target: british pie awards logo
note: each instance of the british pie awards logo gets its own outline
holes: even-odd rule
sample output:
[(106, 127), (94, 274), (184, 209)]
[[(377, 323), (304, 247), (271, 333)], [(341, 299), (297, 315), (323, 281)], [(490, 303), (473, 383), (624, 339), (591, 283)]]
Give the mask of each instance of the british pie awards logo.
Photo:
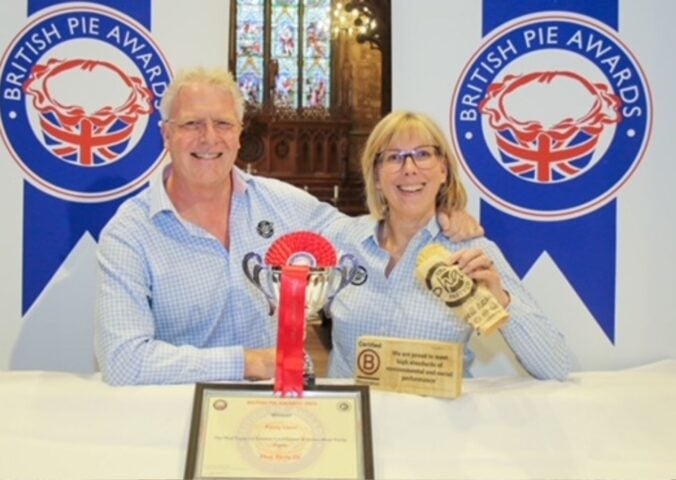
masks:
[(103, 6), (65, 2), (45, 9), (37, 9), (5, 50), (0, 63), (1, 107), (0, 134), (7, 150), (22, 172), (27, 183), (24, 189), (24, 312), (28, 309), (80, 237), (88, 231), (97, 239), (100, 230), (123, 199), (143, 186), (162, 160), (164, 151), (159, 125), (160, 121), (159, 103), (170, 82), (171, 74), (166, 60), (146, 29), (132, 17), (150, 19), (150, 2), (137, 2), (128, 14)]
[(159, 128), (160, 117), (157, 107), (170, 79), (169, 68), (161, 53), (143, 27), (119, 12), (94, 6), (73, 8), (61, 7), (34, 19), (17, 35), (4, 54), (0, 67), (2, 82), (2, 121), (0, 131), (7, 149), (32, 184), (45, 193), (70, 200), (96, 202), (119, 197), (141, 185), (161, 160), (163, 152)]
[[(636, 170), (645, 152), (650, 136), (652, 115), (650, 93), (640, 65), (618, 36), (605, 25), (586, 16), (564, 13), (557, 15), (543, 13), (519, 18), (502, 26), (489, 36), (466, 66), (453, 94), (451, 110), (452, 139), (464, 170), (482, 194), (482, 216), (500, 232), (492, 232), (510, 246), (512, 257), (528, 258), (519, 270), (524, 273), (539, 253), (522, 251), (534, 247), (532, 238), (520, 242), (506, 237), (518, 237), (520, 229), (544, 239), (539, 250), (563, 251), (568, 240), (567, 250), (602, 247), (603, 238), (592, 239), (593, 245), (579, 245), (580, 238), (566, 238), (565, 229), (614, 201), (621, 188)], [(606, 300), (607, 307), (594, 308), (588, 304), (609, 338), (613, 341), (613, 298)], [(575, 281), (575, 276), (584, 276), (583, 269), (592, 265), (571, 266), (563, 256), (555, 258), (584, 300), (588, 288)], [(613, 209), (605, 218), (611, 218), (614, 239), (614, 213)], [(614, 284), (614, 270), (605, 279)], [(535, 223), (549, 225), (533, 229)]]

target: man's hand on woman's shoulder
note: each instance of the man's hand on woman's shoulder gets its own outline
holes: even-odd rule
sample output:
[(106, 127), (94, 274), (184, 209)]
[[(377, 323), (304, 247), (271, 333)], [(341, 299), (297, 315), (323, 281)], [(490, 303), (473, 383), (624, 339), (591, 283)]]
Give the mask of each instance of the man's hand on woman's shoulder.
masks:
[(437, 212), (438, 221), (446, 237), (455, 242), (466, 240), (483, 236), (485, 233), (483, 228), (476, 219), (464, 210), (454, 210), (449, 213), (443, 212)]

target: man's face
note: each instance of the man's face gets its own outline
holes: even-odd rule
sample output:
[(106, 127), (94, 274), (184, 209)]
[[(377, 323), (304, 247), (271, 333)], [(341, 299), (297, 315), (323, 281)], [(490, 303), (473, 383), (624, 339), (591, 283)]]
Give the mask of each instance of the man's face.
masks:
[(222, 186), (228, 182), (231, 170), (235, 162), (240, 144), (241, 127), (238, 119), (232, 95), (219, 87), (203, 83), (190, 83), (180, 89), (173, 103), (168, 121), (163, 125), (162, 130), (165, 145), (171, 156), (173, 167), (172, 177), (177, 186), (190, 189), (216, 187)]

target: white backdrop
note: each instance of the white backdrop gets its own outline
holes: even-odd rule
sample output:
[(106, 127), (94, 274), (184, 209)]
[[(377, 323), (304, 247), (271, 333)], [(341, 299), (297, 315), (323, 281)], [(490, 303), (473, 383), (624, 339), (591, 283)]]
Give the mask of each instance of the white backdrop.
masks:
[[(670, 290), (676, 255), (675, 215), (676, 203), (667, 197), (676, 169), (671, 149), (676, 115), (676, 97), (671, 86), (676, 75), (676, 57), (672, 54), (676, 39), (671, 23), (676, 16), (676, 5), (670, 0), (621, 0), (619, 35), (640, 62), (651, 88), (654, 107), (652, 137), (645, 157), (632, 178), (617, 194), (617, 259), (615, 344), (611, 344), (550, 256), (543, 254), (524, 278), (529, 289), (565, 335), (574, 352), (578, 369), (621, 368), (667, 357), (676, 358), (676, 297)], [(92, 353), (95, 242), (90, 235), (84, 235), (25, 316), (21, 315), (21, 297), (24, 176), (4, 145), (0, 145), (0, 218), (4, 229), (0, 241), (0, 369), (37, 369), (88, 372), (96, 368)], [(481, 44), (481, 2), (460, 0), (393, 0), (393, 107), (429, 112), (448, 132), (451, 95), (463, 68)], [(228, 2), (224, 0), (200, 0), (198, 9), (193, 2), (177, 0), (157, 0), (153, 1), (151, 34), (174, 72), (182, 66), (201, 64), (226, 65), (228, 46)], [(502, 341), (496, 336), (473, 344), (480, 359), (474, 370), (477, 374), (504, 373), (516, 368)], [(25, 1), (0, 2), (0, 48), (3, 52), (27, 22)], [(479, 216), (479, 191), (465, 178), (470, 194), (470, 211)]]

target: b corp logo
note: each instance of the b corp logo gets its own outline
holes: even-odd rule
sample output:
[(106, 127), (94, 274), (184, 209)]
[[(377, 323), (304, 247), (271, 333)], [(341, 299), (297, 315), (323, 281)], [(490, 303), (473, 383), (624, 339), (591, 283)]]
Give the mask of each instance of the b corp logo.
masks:
[(538, 220), (559, 220), (576, 217), (597, 209), (612, 200), (640, 163), (650, 136), (652, 117), (651, 99), (647, 83), (637, 61), (614, 33), (588, 18), (574, 15), (546, 16), (533, 15), (518, 20), (492, 35), (467, 64), (454, 91), (451, 109), (452, 139), (462, 165), (472, 181), (490, 201), (503, 210), (518, 216)]
[(381, 364), (379, 353), (372, 349), (368, 348), (359, 352), (357, 359), (357, 367), (360, 372), (365, 375), (372, 375), (376, 373), (379, 369)]
[(163, 56), (143, 27), (116, 11), (96, 6), (57, 8), (30, 21), (14, 39), (4, 54), (0, 66), (2, 112), (0, 130), (5, 145), (29, 181), (48, 195), (83, 202), (98, 202), (118, 198), (143, 184), (162, 159), (164, 152), (160, 129), (159, 102), (170, 81), (170, 71)]

